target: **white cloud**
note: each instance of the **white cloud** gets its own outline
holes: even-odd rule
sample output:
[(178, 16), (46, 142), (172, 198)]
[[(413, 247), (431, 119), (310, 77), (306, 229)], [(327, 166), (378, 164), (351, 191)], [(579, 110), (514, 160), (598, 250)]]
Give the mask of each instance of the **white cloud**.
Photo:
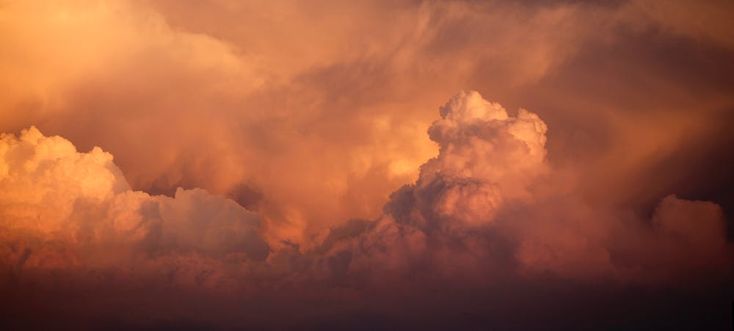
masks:
[(158, 196), (131, 190), (121, 172), (113, 162), (112, 155), (96, 147), (87, 153), (78, 153), (72, 143), (58, 136), (46, 137), (34, 127), (22, 132), (19, 137), (5, 134), (0, 139), (0, 234), (1, 239), (0, 256), (4, 264), (17, 266), (17, 272), (24, 268), (50, 269), (87, 268), (134, 270), (136, 264), (146, 265), (158, 261), (197, 259), (219, 263), (230, 260), (238, 262), (263, 261), (269, 254), (268, 244), (260, 236), (260, 216), (246, 210), (233, 201), (212, 195), (201, 189), (188, 190), (178, 189), (174, 197)]

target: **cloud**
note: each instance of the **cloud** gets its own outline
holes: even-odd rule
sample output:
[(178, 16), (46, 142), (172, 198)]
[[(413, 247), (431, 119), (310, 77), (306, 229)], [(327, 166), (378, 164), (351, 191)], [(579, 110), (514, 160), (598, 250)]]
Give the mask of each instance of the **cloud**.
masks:
[[(520, 293), (523, 286), (544, 286), (549, 277), (575, 288), (599, 282), (625, 287), (686, 288), (688, 280), (723, 281), (731, 274), (732, 246), (726, 241), (724, 215), (716, 203), (665, 196), (649, 219), (591, 204), (576, 192), (560, 187), (545, 150), (547, 127), (538, 115), (521, 108), (513, 115), (498, 104), (487, 101), (476, 91), (458, 93), (440, 109), (441, 118), (432, 124), (427, 133), (439, 146), (439, 154), (422, 165), (417, 181), (393, 193), (381, 216), (373, 220), (355, 219), (333, 228), (312, 247), (299, 247), (298, 243), (269, 242), (263, 235), (262, 217), (231, 200), (197, 189), (178, 189), (172, 198), (132, 190), (109, 154), (96, 147), (82, 154), (67, 140), (58, 136), (46, 137), (33, 127), (16, 136), (4, 134), (0, 140), (0, 188), (3, 193), (0, 261), (5, 271), (2, 284), (25, 299), (25, 292), (39, 287), (43, 294), (51, 283), (66, 282), (60, 289), (71, 296), (86, 294), (94, 288), (133, 287), (131, 294), (110, 306), (113, 312), (91, 311), (91, 315), (115, 314), (149, 289), (161, 287), (168, 293), (164, 297), (183, 296), (185, 302), (204, 300), (217, 307), (240, 297), (250, 298), (236, 305), (263, 305), (273, 310), (288, 300), (306, 302), (331, 297), (350, 307), (372, 305), (378, 315), (387, 313), (379, 303), (392, 297), (397, 288), (410, 300), (423, 300), (423, 289), (445, 283), (444, 292), (463, 287), (480, 291), (502, 284), (509, 293)], [(236, 318), (237, 309), (207, 310), (203, 321), (219, 326), (258, 323), (272, 327), (276, 324), (271, 311), (257, 319)], [(171, 307), (149, 315), (157, 321), (172, 309), (176, 320), (193, 309), (182, 303), (166, 303)], [(317, 323), (321, 318), (304, 316), (305, 323)], [(291, 311), (308, 311), (304, 306), (290, 306)], [(394, 308), (397, 314), (408, 313), (411, 309)], [(373, 291), (379, 296), (371, 298), (364, 296)], [(74, 314), (87, 314), (74, 307)], [(454, 292), (449, 300), (460, 300)], [(279, 296), (288, 290), (287, 299)]]
[(401, 194), (410, 196), (401, 198), (415, 201), (421, 211), (420, 215), (432, 215), (438, 219), (416, 221), (420, 223), (445, 223), (449, 226), (454, 223), (460, 223), (462, 227), (472, 223), (479, 225), (490, 223), (494, 220), (496, 211), (500, 208), (506, 199), (517, 199), (528, 195), (527, 187), (534, 178), (544, 170), (546, 124), (536, 115), (521, 108), (517, 116), (509, 117), (506, 110), (498, 104), (485, 101), (476, 91), (466, 93), (462, 92), (441, 108), (441, 119), (433, 123), (428, 132), (432, 140), (439, 144), (439, 155), (422, 166), (419, 178), (414, 189), (406, 188)]
[[(0, 59), (3, 71), (0, 114), (2, 132), (16, 132), (33, 124), (50, 133), (63, 135), (85, 150), (98, 145), (111, 152), (134, 190), (173, 195), (177, 187), (200, 188), (234, 198), (263, 214), (267, 236), (311, 246), (318, 234), (350, 218), (375, 218), (391, 192), (418, 177), (418, 166), (435, 153), (435, 145), (423, 134), (435, 115), (430, 111), (458, 89), (475, 88), (504, 103), (535, 109), (554, 130), (548, 148), (554, 151), (552, 162), (577, 162), (594, 166), (568, 170), (588, 173), (589, 195), (601, 195), (600, 199), (627, 199), (630, 189), (616, 186), (628, 177), (650, 178), (656, 173), (641, 173), (659, 158), (700, 150), (681, 146), (690, 137), (720, 141), (724, 133), (703, 129), (719, 122), (720, 110), (731, 106), (729, 68), (715, 65), (728, 56), (716, 52), (719, 42), (700, 50), (696, 28), (653, 8), (666, 7), (675, 13), (696, 12), (715, 14), (707, 3), (686, 4), (691, 10), (677, 10), (681, 5), (655, 5), (623, 2), (598, 5), (561, 2), (547, 4), (461, 1), (416, 3), (387, 1), (346, 3), (324, 0), (305, 8), (294, 2), (280, 3), (215, 1), (205, 6), (164, 1), (148, 2), (108, 1), (98, 2), (14, 3), (3, 6), (2, 39), (8, 50)], [(632, 203), (648, 205), (668, 192), (680, 189), (657, 183), (643, 186)], [(691, 54), (683, 54), (674, 44), (681, 37), (692, 39)], [(681, 177), (694, 171), (683, 165), (665, 178)], [(377, 23), (384, 17), (394, 18), (390, 27)], [(598, 186), (611, 188), (600, 193), (595, 191)]]
[[(172, 196), (177, 187), (201, 187), (211, 192), (239, 198), (242, 191), (258, 192), (256, 201), (244, 199), (239, 203), (258, 209), (267, 224), (267, 236), (312, 245), (311, 238), (348, 218), (374, 218), (392, 191), (416, 178), (418, 166), (436, 151), (423, 132), (433, 119), (432, 109), (457, 90), (473, 86), (485, 77), (497, 77), (497, 81), (480, 84), (483, 90), (503, 90), (535, 83), (577, 51), (577, 41), (590, 37), (579, 26), (587, 25), (584, 13), (572, 5), (529, 10), (521, 6), (464, 2), (358, 2), (320, 1), (306, 8), (296, 2), (281, 3), (216, 1), (206, 6), (168, 2), (107, 1), (92, 3), (66, 1), (48, 5), (31, 1), (3, 6), (3, 30), (19, 32), (0, 36), (12, 51), (3, 53), (0, 64), (6, 73), (0, 100), (1, 131), (14, 132), (31, 125), (74, 141), (83, 150), (99, 145), (112, 153), (133, 189)], [(393, 17), (391, 27), (376, 23), (384, 17)]]
[[(33, 126), (16, 136), (4, 134), (0, 141), (0, 190), (2, 194), (0, 209), (3, 221), (1, 233), (3, 238), (2, 257), (4, 265), (11, 268), (6, 276), (19, 277), (20, 273), (48, 270), (81, 270), (110, 269), (123, 274), (134, 274), (138, 265), (163, 268), (169, 259), (180, 260), (170, 276), (176, 278), (188, 268), (197, 269), (195, 265), (187, 265), (187, 259), (206, 261), (264, 261), (269, 253), (269, 247), (260, 234), (261, 218), (232, 201), (212, 195), (201, 189), (177, 190), (174, 197), (158, 196), (131, 190), (123, 175), (113, 162), (112, 155), (96, 147), (87, 153), (81, 153), (67, 140), (58, 136), (46, 137)], [(195, 275), (201, 281), (206, 281), (201, 275)]]
[(733, 10), (731, 3), (726, 1), (712, 0), (695, 3), (662, 3), (645, 0), (635, 0), (626, 4), (619, 15), (620, 19), (626, 21), (643, 28), (652, 25), (671, 32), (677, 34), (695, 39), (700, 42), (716, 44), (729, 48), (734, 47), (734, 36), (730, 33), (726, 16)]
[[(426, 321), (423, 329), (491, 324), (537, 307), (514, 321), (541, 320), (545, 309), (558, 306), (554, 294), (565, 302), (587, 301), (554, 316), (578, 316), (599, 297), (631, 307), (630, 301), (604, 291), (621, 288), (683, 306), (684, 292), (697, 285), (717, 287), (731, 274), (734, 142), (731, 6), (723, 1), (656, 3), (645, 1), (23, 1), (0, 4), (0, 132), (18, 132), (35, 124), (48, 138), (31, 129), (19, 137), (4, 136), (0, 192), (3, 279), (17, 303), (17, 313), (37, 306), (32, 294), (65, 288), (50, 307), (67, 307), (79, 317), (86, 305), (83, 298), (102, 291), (112, 299), (84, 316), (145, 321), (146, 311), (188, 320), (193, 310), (209, 311), (195, 323), (222, 320), (225, 326), (261, 318), (262, 325), (280, 325), (282, 329), (306, 321), (357, 318), (373, 328), (401, 328), (379, 322), (413, 315), (450, 319), (444, 324)], [(274, 323), (278, 311), (301, 312), (292, 325)], [(128, 303), (157, 292), (160, 297), (133, 313)], [(504, 106), (467, 91), (449, 99), (453, 92), (473, 88)], [(687, 297), (703, 308), (714, 296)], [(498, 329), (533, 329), (504, 323)]]
[(471, 265), (499, 265), (530, 277), (548, 272), (560, 277), (581, 280), (605, 279), (614, 281), (652, 283), (664, 281), (680, 282), (706, 270), (708, 277), (723, 278), (730, 272), (731, 246), (726, 240), (725, 222), (721, 208), (712, 202), (690, 201), (671, 196), (661, 200), (650, 219), (590, 202), (577, 192), (567, 191), (562, 183), (569, 178), (558, 178), (545, 159), (546, 125), (537, 115), (522, 109), (514, 117), (498, 104), (486, 101), (476, 92), (461, 92), (441, 109), (442, 119), (435, 122), (429, 130), (430, 137), (440, 145), (439, 155), (423, 165), (417, 182), (394, 193), (385, 208), (386, 215), (371, 232), (359, 240), (357, 247), (368, 247), (364, 253), (369, 258), (375, 244), (383, 250), (419, 251), (439, 273), (448, 267), (443, 263), (461, 263), (457, 257), (467, 260), (463, 268), (482, 273)]

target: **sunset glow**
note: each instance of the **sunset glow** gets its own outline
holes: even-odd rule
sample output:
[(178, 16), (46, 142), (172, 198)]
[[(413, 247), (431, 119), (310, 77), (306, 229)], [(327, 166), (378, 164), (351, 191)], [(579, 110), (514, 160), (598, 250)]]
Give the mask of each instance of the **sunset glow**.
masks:
[(253, 1), (100, 0), (0, 1), (0, 330), (69, 329), (288, 330), (731, 330), (734, 278), (734, 2), (723, 0), (689, 1), (382, 1)]

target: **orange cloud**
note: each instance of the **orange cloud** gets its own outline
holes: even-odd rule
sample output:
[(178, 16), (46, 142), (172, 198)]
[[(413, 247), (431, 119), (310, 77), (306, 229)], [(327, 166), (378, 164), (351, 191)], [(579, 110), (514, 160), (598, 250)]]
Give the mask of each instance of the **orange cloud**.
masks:
[(491, 268), (517, 270), (519, 277), (532, 277), (537, 273), (550, 272), (559, 277), (580, 280), (598, 279), (625, 282), (676, 282), (706, 270), (706, 277), (722, 277), (730, 273), (731, 247), (726, 243), (722, 211), (715, 203), (690, 201), (668, 196), (659, 204), (649, 224), (604, 206), (593, 206), (575, 193), (555, 188), (556, 181), (545, 160), (546, 125), (537, 115), (522, 109), (512, 116), (499, 104), (486, 101), (476, 92), (460, 93), (441, 108), (441, 118), (429, 128), (430, 137), (440, 145), (439, 155), (423, 165), (417, 182), (394, 193), (385, 208), (385, 214), (374, 221), (355, 221), (334, 229), (313, 248), (296, 249), (273, 242), (272, 249), (262, 237), (261, 217), (228, 200), (199, 189), (178, 189), (173, 198), (131, 190), (109, 154), (96, 147), (88, 153), (79, 153), (67, 139), (43, 136), (35, 127), (22, 132), (19, 138), (4, 134), (1, 147), (3, 176), (0, 180), (4, 240), (3, 261), (12, 276), (55, 270), (112, 270), (134, 278), (167, 276), (182, 286), (211, 286), (215, 288), (240, 288), (253, 277), (279, 283), (293, 277), (308, 282), (321, 278), (365, 278), (377, 281), (403, 276), (419, 267), (452, 278), (457, 271), (481, 284), (494, 278)]
[[(373, 313), (388, 320), (411, 315), (450, 319), (452, 323), (409, 324), (421, 329), (458, 327), (452, 316), (510, 316), (533, 305), (534, 300), (567, 285), (569, 302), (587, 295), (618, 299), (604, 290), (619, 287), (684, 294), (694, 283), (723, 284), (731, 274), (732, 154), (727, 152), (734, 141), (731, 17), (732, 6), (724, 1), (669, 3), (632, 0), (591, 3), (563, 1), (513, 3), (505, 1), (250, 1), (72, 1), (6, 3), (0, 6), (0, 132), (24, 132), (0, 137), (0, 252), (4, 284), (23, 315), (39, 304), (28, 294), (66, 284), (55, 302), (103, 289), (119, 300), (88, 311), (86, 317), (115, 316), (148, 292), (165, 291), (154, 304), (163, 316), (190, 316), (195, 301), (212, 305), (200, 322), (229, 327), (243, 321), (283, 329), (332, 317)], [(284, 311), (303, 313), (290, 322), (271, 319)], [(473, 88), (508, 107), (486, 100), (477, 92), (453, 93)], [(518, 328), (482, 320), (475, 325)], [(501, 297), (516, 298), (521, 304), (493, 301)], [(431, 288), (448, 299), (432, 301)], [(77, 315), (88, 308), (67, 303)], [(340, 328), (337, 322), (317, 329)], [(377, 322), (372, 329), (390, 328)]]

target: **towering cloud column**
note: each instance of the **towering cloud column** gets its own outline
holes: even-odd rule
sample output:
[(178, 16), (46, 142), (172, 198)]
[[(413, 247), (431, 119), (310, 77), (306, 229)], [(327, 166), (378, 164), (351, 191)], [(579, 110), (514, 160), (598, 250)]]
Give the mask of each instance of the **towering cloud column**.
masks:
[(563, 181), (573, 178), (573, 173), (562, 173), (546, 162), (546, 125), (536, 114), (520, 109), (514, 117), (498, 104), (486, 101), (476, 92), (461, 92), (440, 109), (441, 119), (434, 122), (428, 131), (430, 138), (440, 145), (439, 154), (422, 165), (418, 180), (394, 193), (385, 207), (385, 215), (368, 231), (355, 239), (352, 267), (357, 274), (384, 267), (409, 273), (416, 268), (431, 268), (434, 273), (473, 274), (487, 280), (498, 273), (511, 272), (523, 277), (549, 274), (563, 278), (586, 280), (597, 279), (638, 282), (680, 281), (706, 271), (708, 277), (723, 277), (730, 271), (731, 247), (726, 241), (723, 213), (718, 205), (710, 202), (684, 200), (671, 195), (662, 199), (651, 218), (644, 218), (631, 211), (608, 204), (591, 202)]
[[(409, 186), (396, 193), (388, 208), (402, 223), (415, 224), (423, 228), (459, 229), (480, 227), (493, 223), (497, 213), (506, 200), (527, 199), (530, 195), (527, 189), (534, 179), (545, 170), (544, 160), (547, 125), (535, 114), (520, 108), (516, 116), (510, 116), (501, 105), (484, 100), (477, 91), (459, 93), (440, 109), (441, 119), (433, 123), (429, 130), (430, 138), (440, 145), (439, 155), (425, 163), (421, 168), (420, 176), (415, 185)], [(408, 204), (419, 213), (408, 213), (401, 207)]]

